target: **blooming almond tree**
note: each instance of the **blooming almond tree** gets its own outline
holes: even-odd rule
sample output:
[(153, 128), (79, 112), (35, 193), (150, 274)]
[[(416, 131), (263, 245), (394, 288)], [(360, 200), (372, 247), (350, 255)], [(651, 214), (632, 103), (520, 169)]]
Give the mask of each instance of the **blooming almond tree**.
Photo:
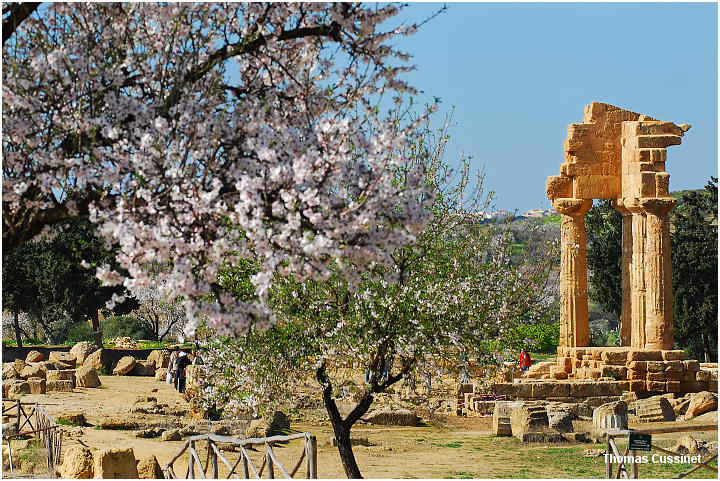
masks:
[[(120, 245), (119, 263), (130, 275), (124, 276), (106, 267), (97, 273), (108, 284), (122, 283), (132, 291), (153, 283), (154, 278), (143, 266), (161, 264), (170, 266), (159, 289), (166, 300), (182, 297), (189, 321), (185, 329), (191, 332), (202, 318), (224, 335), (245, 330), (252, 323), (265, 328), (275, 319), (266, 302), (270, 282), (277, 276), (328, 278), (332, 268), (349, 277), (371, 264), (391, 265), (393, 251), (413, 241), (432, 215), (422, 204), (426, 187), (420, 164), (401, 186), (393, 183), (394, 172), (409, 162), (397, 153), (415, 136), (416, 127), (396, 115), (382, 117), (377, 106), (382, 99), (415, 92), (399, 78), (409, 68), (406, 55), (391, 47), (394, 36), (412, 34), (416, 25), (385, 27), (400, 7), (339, 3), (170, 3), (95, 4), (55, 3), (45, 7), (11, 4), (3, 9), (3, 250), (10, 250), (66, 217), (87, 213), (108, 243)], [(218, 272), (239, 265), (248, 258), (261, 265), (251, 280), (256, 296), (248, 302), (219, 288)]]
[[(209, 369), (203, 396), (228, 412), (270, 411), (280, 403), (292, 402), (309, 378), (317, 380), (334, 433), (342, 463), (348, 478), (362, 477), (352, 451), (350, 429), (371, 407), (376, 396), (403, 379), (409, 382), (417, 375), (439, 371), (449, 364), (456, 367), (470, 356), (489, 366), (496, 362), (490, 341), (500, 339), (511, 325), (536, 319), (551, 305), (547, 287), (556, 248), (547, 245), (542, 258), (512, 260), (512, 245), (507, 227), (481, 223), (487, 200), (479, 188), (471, 192), (467, 164), (453, 178), (440, 160), (447, 136), (443, 130), (437, 142), (426, 139), (415, 146), (413, 156), (418, 163), (429, 163), (427, 182), (434, 192), (433, 219), (414, 245), (394, 251), (391, 265), (377, 264), (359, 275), (359, 288), (351, 288), (346, 277), (336, 274), (325, 281), (285, 282), (274, 287), (270, 300), (280, 314), (278, 323), (264, 332), (254, 329), (241, 338), (211, 338), (205, 356)], [(335, 398), (344, 391), (355, 401), (347, 415), (342, 415)], [(347, 373), (352, 369), (356, 374), (367, 372), (364, 384)], [(407, 170), (397, 170), (397, 183), (405, 182)], [(237, 274), (249, 276), (251, 268)]]

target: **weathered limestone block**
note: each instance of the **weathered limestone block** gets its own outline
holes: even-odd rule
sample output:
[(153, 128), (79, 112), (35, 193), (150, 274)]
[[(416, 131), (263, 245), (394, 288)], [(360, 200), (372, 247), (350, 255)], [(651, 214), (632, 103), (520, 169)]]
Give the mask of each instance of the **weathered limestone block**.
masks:
[(647, 371), (650, 372), (664, 372), (665, 368), (665, 364), (661, 361), (648, 361), (647, 364)]
[(683, 372), (681, 371), (665, 371), (664, 373), (668, 381), (682, 381), (683, 379)]
[(676, 393), (683, 392), (682, 386), (682, 382), (681, 381), (673, 380), (668, 380), (666, 383), (666, 391), (669, 393)]
[(154, 363), (149, 361), (137, 360), (134, 365), (132, 369), (128, 374), (135, 376), (154, 376), (155, 370)]
[(510, 419), (513, 409), (521, 405), (523, 402), (511, 402), (499, 401), (495, 403), (493, 415), (493, 434), (500, 436), (511, 436), (512, 432)]
[(661, 352), (663, 360), (668, 361), (681, 361), (685, 359), (685, 354), (683, 350), (663, 350)]
[(98, 348), (93, 344), (86, 341), (82, 341), (77, 343), (70, 349), (69, 353), (74, 356), (75, 356), (77, 365), (82, 365), (89, 355), (93, 353)]
[(647, 391), (654, 392), (666, 392), (667, 390), (667, 385), (666, 381), (648, 381), (650, 380), (646, 381), (646, 387)]
[(633, 349), (628, 352), (628, 361), (662, 361), (662, 356), (661, 351), (657, 350)]
[(108, 478), (117, 479), (138, 479), (137, 463), (132, 448), (120, 448), (118, 449), (108, 449), (95, 451), (94, 456), (94, 478), (99, 479), (104, 479)]
[(548, 419), (549, 428), (560, 433), (566, 433), (573, 432), (572, 414), (569, 408), (556, 405), (548, 405), (546, 408)]
[(628, 407), (626, 401), (620, 401), (604, 404), (598, 407), (593, 410), (593, 431), (599, 434), (603, 434), (609, 429), (626, 429), (628, 426)]
[(74, 381), (68, 380), (51, 380), (46, 382), (46, 392), (73, 392)]
[(154, 455), (151, 454), (146, 457), (140, 460), (137, 465), (138, 477), (141, 479), (164, 479), (164, 475), (162, 470), (157, 459)]
[[(417, 426), (420, 420), (416, 413), (403, 409), (394, 411), (386, 410), (376, 410), (367, 415), (366, 421), (372, 424), (406, 426)], [(283, 429), (279, 425), (276, 429)]]
[(122, 418), (106, 417), (102, 417), (96, 422), (96, 426), (102, 429), (118, 429), (123, 430), (134, 429), (137, 427), (137, 423), (130, 419)]
[(167, 372), (167, 368), (160, 368), (155, 371), (155, 378), (159, 380), (166, 380)]
[(134, 357), (130, 356), (125, 356), (119, 360), (116, 366), (113, 370), (113, 375), (125, 375), (129, 373), (135, 367), (136, 361)]
[(548, 382), (535, 382), (531, 384), (531, 397), (535, 399), (546, 399), (550, 397), (568, 397), (570, 389), (568, 383)]
[(88, 356), (83, 363), (83, 365), (91, 365), (99, 373), (110, 370), (110, 361), (109, 352), (105, 349), (98, 349)]
[(169, 363), (170, 353), (166, 350), (153, 350), (150, 354), (146, 360), (154, 364), (156, 370), (162, 368), (167, 368)]
[(33, 378), (26, 380), (30, 387), (30, 394), (46, 394), (46, 379), (41, 379)]
[(718, 410), (718, 403), (717, 394), (706, 391), (692, 394), (689, 405), (686, 412), (686, 418), (694, 417), (707, 412)]
[(71, 390), (75, 387), (75, 377), (76, 369), (70, 370), (52, 370), (48, 371), (47, 376), (47, 381), (66, 381), (70, 382)]
[(570, 396), (577, 398), (584, 398), (596, 396), (620, 396), (622, 393), (622, 387), (619, 382), (613, 381), (598, 381), (594, 382), (574, 382), (570, 383)]
[(14, 363), (4, 363), (2, 369), (2, 378), (5, 380), (16, 379), (20, 378), (20, 374), (15, 369)]
[(18, 359), (17, 358), (14, 362), (15, 369), (18, 373), (22, 373), (22, 372), (26, 366), (27, 365), (24, 360)]
[[(30, 394), (31, 391), (29, 382), (25, 381), (16, 381), (8, 384), (8, 388), (7, 397), (14, 399), (19, 398), (23, 394)], [(3, 383), (3, 387), (7, 384)]]
[(76, 370), (75, 374), (76, 386), (79, 387), (95, 388), (100, 386), (101, 382), (95, 368), (88, 364), (83, 366)]
[(503, 394), (511, 397), (524, 398), (532, 398), (531, 391), (532, 388), (531, 383), (496, 383), (493, 387), (495, 394), (503, 395)]
[(696, 373), (696, 380), (699, 381), (710, 381), (712, 378), (712, 373), (709, 371), (701, 370)]
[(641, 392), (646, 391), (646, 385), (644, 380), (632, 380), (628, 381), (628, 391), (635, 392)]
[(693, 371), (696, 372), (700, 370), (700, 365), (699, 361), (695, 360), (686, 360), (684, 361), (683, 361), (685, 369), (685, 370), (689, 371)]
[(94, 477), (94, 470), (93, 453), (89, 448), (81, 446), (72, 446), (63, 454), (62, 463), (58, 470), (59, 476), (64, 479), (89, 479)]
[(516, 437), (520, 437), (523, 433), (534, 432), (542, 432), (549, 429), (549, 422), (546, 407), (542, 404), (524, 403), (519, 406), (515, 407), (512, 412), (510, 418), (512, 434)]
[(44, 365), (40, 364), (36, 364), (32, 365), (27, 365), (19, 375), (24, 379), (29, 379), (33, 378), (46, 379), (47, 375)]
[(666, 361), (664, 362), (665, 366), (665, 371), (679, 371), (679, 372), (684, 370), (684, 365), (683, 361), (679, 360), (669, 360), (671, 361)]
[(601, 356), (602, 360), (605, 364), (625, 366), (630, 348), (626, 348), (624, 349), (609, 349), (602, 352)]
[(31, 350), (27, 355), (25, 361), (27, 363), (34, 363), (43, 361), (45, 358), (43, 354), (38, 351), (35, 350)]
[(51, 351), (48, 356), (48, 360), (55, 363), (57, 365), (62, 368), (72, 369), (76, 367), (76, 357), (68, 352), (56, 351)]
[(666, 373), (664, 372), (647, 372), (647, 377), (645, 378), (649, 381), (665, 381), (667, 380)]
[(636, 401), (636, 415), (639, 421), (644, 422), (673, 421), (675, 420), (675, 413), (668, 399), (662, 396), (653, 396), (646, 399)]
[(602, 377), (608, 377), (613, 378), (617, 380), (625, 380), (627, 377), (627, 369), (624, 365), (605, 365), (602, 367), (601, 374)]

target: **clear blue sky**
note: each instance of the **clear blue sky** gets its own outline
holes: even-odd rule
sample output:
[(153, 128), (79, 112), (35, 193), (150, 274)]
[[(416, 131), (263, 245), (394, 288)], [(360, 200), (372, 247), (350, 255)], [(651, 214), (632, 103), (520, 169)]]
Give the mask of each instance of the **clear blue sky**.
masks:
[[(666, 168), (670, 175), (670, 190), (702, 188), (711, 175), (718, 176), (718, 6), (714, 3), (448, 3), (448, 11), (423, 26), (415, 35), (396, 44), (412, 55), (418, 70), (405, 77), (430, 100), (435, 96), (442, 98), (437, 121), (454, 106), (456, 122), (446, 160), (458, 160), (461, 150), (474, 157), (472, 167), (486, 169), (485, 187), (496, 192), (496, 208), (523, 211), (534, 208), (550, 208), (544, 189), (546, 177), (559, 174), (568, 124), (582, 121), (584, 106), (596, 100), (663, 120), (693, 125), (680, 146), (669, 147)], [(441, 7), (442, 3), (412, 3), (401, 15), (401, 20), (420, 21)]]

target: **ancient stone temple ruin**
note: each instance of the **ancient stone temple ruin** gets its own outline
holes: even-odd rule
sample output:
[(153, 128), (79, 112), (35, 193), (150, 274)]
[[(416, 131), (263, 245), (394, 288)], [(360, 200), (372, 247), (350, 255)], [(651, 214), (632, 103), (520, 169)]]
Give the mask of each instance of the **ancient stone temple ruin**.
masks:
[(567, 139), (564, 144), (565, 160), (560, 169), (560, 175), (548, 177), (546, 184), (547, 197), (562, 216), (561, 251), (561, 322), (560, 347), (583, 347), (589, 344), (587, 269), (584, 215), (592, 205), (593, 199), (612, 199), (612, 204), (622, 215), (622, 285), (623, 299), (620, 326), (621, 345), (656, 350), (673, 349), (672, 290), (668, 214), (677, 201), (669, 196), (669, 174), (664, 170), (668, 146), (681, 144), (681, 138), (690, 127), (659, 120), (602, 103), (594, 102), (586, 107), (583, 122), (569, 125)]

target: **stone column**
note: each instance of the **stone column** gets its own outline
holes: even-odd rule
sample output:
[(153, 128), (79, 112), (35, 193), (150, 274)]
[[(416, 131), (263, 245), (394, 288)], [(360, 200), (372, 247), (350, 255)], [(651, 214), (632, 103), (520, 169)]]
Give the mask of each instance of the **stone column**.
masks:
[(672, 303), (673, 299), (670, 245), (669, 213), (678, 201), (671, 198), (642, 199), (640, 203), (646, 214), (645, 276), (646, 297), (645, 326), (645, 347), (653, 349), (673, 349), (674, 340)]
[(560, 346), (587, 346), (589, 342), (589, 326), (586, 249), (585, 214), (592, 205), (592, 200), (587, 200), (564, 198), (554, 199), (553, 204), (557, 211), (562, 214), (561, 235), (561, 264), (560, 283), (561, 295), (560, 318)]
[(646, 294), (645, 277), (645, 247), (646, 221), (645, 212), (635, 199), (625, 199), (624, 206), (631, 212), (631, 245), (632, 251), (629, 269), (630, 291), (631, 347), (645, 348), (645, 327), (646, 303), (645, 298)]
[(624, 205), (621, 198), (612, 202), (613, 207), (622, 215), (622, 251), (621, 266), (622, 300), (619, 329), (620, 343), (621, 346), (631, 346), (632, 333), (631, 280), (631, 270), (633, 251), (632, 220), (632, 214)]

